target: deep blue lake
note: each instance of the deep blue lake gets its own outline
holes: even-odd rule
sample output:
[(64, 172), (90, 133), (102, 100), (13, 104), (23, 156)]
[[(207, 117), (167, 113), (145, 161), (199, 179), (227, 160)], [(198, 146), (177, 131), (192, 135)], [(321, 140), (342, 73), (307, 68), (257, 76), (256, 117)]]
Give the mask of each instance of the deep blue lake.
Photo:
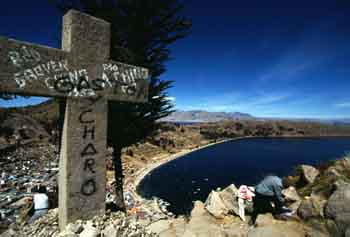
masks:
[(243, 184), (254, 185), (267, 174), (275, 174), (279, 176), (285, 176), (292, 173), (295, 166), (302, 164), (316, 165), (323, 161), (342, 157), (348, 151), (350, 151), (350, 138), (332, 137), (334, 138), (253, 138), (230, 141), (205, 148), (189, 154), (158, 167), (143, 179), (137, 189), (139, 194), (147, 198), (158, 197), (170, 203), (168, 210), (176, 214), (187, 214), (192, 208), (192, 201), (197, 200), (205, 201), (210, 191), (219, 187), (223, 188), (234, 182), (237, 186)]

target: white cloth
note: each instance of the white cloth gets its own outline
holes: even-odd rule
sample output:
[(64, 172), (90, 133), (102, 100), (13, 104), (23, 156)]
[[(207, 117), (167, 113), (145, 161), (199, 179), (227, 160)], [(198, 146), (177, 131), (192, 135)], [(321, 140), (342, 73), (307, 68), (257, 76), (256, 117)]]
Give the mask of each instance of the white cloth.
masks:
[(239, 209), (239, 215), (242, 220), (245, 221), (245, 208), (244, 199), (243, 199), (239, 197), (238, 199)]
[(33, 197), (34, 203), (34, 209), (37, 210), (44, 209), (48, 209), (49, 206), (48, 197), (46, 194), (40, 193), (36, 193), (38, 194), (34, 194), (34, 199)]
[(245, 221), (245, 201), (252, 202), (252, 199), (255, 195), (251, 188), (245, 185), (241, 185), (239, 188), (238, 193), (238, 198), (239, 214), (240, 218), (244, 221)]
[(238, 192), (238, 196), (243, 199), (248, 201), (252, 201), (252, 199), (255, 195), (253, 191), (251, 191), (250, 187), (249, 187), (245, 185), (241, 185), (239, 188)]

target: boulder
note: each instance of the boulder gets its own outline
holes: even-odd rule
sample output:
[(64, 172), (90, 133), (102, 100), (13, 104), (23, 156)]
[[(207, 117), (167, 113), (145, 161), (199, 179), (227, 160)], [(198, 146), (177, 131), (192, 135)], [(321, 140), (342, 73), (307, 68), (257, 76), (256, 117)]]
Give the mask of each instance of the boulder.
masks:
[(154, 222), (147, 227), (147, 231), (148, 230), (155, 233), (160, 234), (165, 231), (169, 229), (171, 224), (171, 221), (169, 220), (161, 220)]
[(161, 237), (176, 237), (183, 236), (185, 231), (186, 224), (186, 220), (182, 217), (181, 217), (171, 220), (171, 222), (168, 229), (164, 230), (160, 233), (154, 232), (155, 233)]
[(329, 218), (334, 220), (337, 227), (341, 233), (345, 234), (345, 233), (347, 229), (350, 224), (350, 204), (349, 206), (350, 200), (350, 184), (345, 184), (343, 185), (338, 187), (338, 188), (330, 197), (326, 205), (325, 212), (325, 216)]
[(205, 203), (205, 207), (207, 211), (217, 218), (222, 218), (232, 212), (238, 215), (239, 213), (238, 203), (237, 198), (237, 193), (238, 191), (234, 184), (232, 184), (229, 186), (221, 191), (212, 191), (209, 195)]
[(338, 170), (334, 167), (330, 166), (332, 167), (327, 168), (325, 172), (324, 173), (325, 176), (336, 179), (340, 177), (341, 175)]
[(305, 232), (300, 230), (289, 227), (289, 228), (284, 225), (270, 225), (268, 226), (258, 227), (253, 229), (249, 231), (247, 237), (305, 237)]
[(324, 208), (327, 201), (320, 196), (313, 194), (310, 196), (312, 197), (308, 197), (303, 200), (302, 201), (297, 211), (299, 217), (305, 220), (311, 218), (315, 217), (317, 218), (324, 217)]
[(69, 232), (74, 232), (72, 233), (79, 234), (81, 231), (82, 233), (83, 228), (82, 224), (77, 222), (75, 223), (70, 223), (66, 226), (66, 230)]
[(288, 188), (283, 190), (282, 193), (285, 196), (285, 200), (288, 201), (294, 202), (296, 201), (300, 201), (301, 199), (296, 190), (295, 187), (291, 186)]
[(227, 187), (219, 193), (220, 196), (225, 206), (228, 208), (229, 212), (230, 213), (234, 213), (237, 215), (239, 215), (238, 197), (238, 190), (234, 184), (231, 184), (231, 185)]
[(314, 205), (313, 201), (309, 198), (302, 201), (298, 209), (297, 208), (297, 213), (299, 217), (305, 220), (314, 217), (318, 217), (320, 213)]
[(303, 179), (307, 184), (311, 184), (314, 183), (315, 179), (319, 174), (319, 171), (315, 168), (313, 166), (307, 165), (302, 165), (300, 166), (301, 174)]
[(228, 214), (229, 210), (228, 209), (225, 205), (218, 192), (214, 191), (212, 191), (209, 195), (205, 203), (205, 207), (208, 212), (217, 218), (224, 218), (224, 216)]
[(257, 225), (258, 227), (270, 225), (274, 223), (274, 218), (271, 213), (266, 213), (268, 214), (262, 214), (258, 215), (258, 216), (255, 223), (256, 223), (256, 227)]
[[(317, 235), (315, 235), (316, 231), (298, 221), (291, 220), (287, 221), (283, 221), (275, 219), (269, 212), (268, 214), (259, 215), (256, 221), (256, 227), (250, 229), (247, 236), (250, 237), (302, 237), (311, 236), (316, 237)], [(321, 233), (318, 230), (317, 233)], [(321, 237), (324, 235), (319, 235)]]
[(220, 227), (216, 222), (216, 219), (205, 210), (203, 202), (197, 201), (194, 204), (194, 208), (192, 209), (190, 221), (188, 223), (185, 228), (185, 230), (182, 236), (185, 237), (191, 237), (200, 236), (202, 237), (223, 236), (222, 231)]

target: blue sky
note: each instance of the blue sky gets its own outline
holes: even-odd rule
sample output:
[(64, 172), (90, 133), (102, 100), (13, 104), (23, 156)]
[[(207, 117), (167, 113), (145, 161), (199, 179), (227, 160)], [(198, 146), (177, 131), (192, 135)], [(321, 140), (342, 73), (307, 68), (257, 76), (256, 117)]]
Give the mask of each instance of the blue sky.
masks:
[[(179, 110), (235, 111), (244, 112), (260, 117), (333, 118), (350, 117), (350, 4), (343, 1), (324, 0), (292, 1), (253, 0), (249, 1), (217, 1), (185, 0), (184, 14), (192, 19), (193, 23), (192, 35), (172, 45), (173, 60), (167, 63), (167, 72), (160, 78), (175, 81), (174, 86), (168, 93)], [(2, 4), (0, 19), (0, 35), (51, 46), (59, 48), (59, 24), (61, 17), (57, 11), (49, 6), (45, 0), (25, 1), (13, 0)], [(33, 98), (26, 100), (20, 99), (9, 102), (0, 101), (0, 106), (21, 105), (41, 101)]]

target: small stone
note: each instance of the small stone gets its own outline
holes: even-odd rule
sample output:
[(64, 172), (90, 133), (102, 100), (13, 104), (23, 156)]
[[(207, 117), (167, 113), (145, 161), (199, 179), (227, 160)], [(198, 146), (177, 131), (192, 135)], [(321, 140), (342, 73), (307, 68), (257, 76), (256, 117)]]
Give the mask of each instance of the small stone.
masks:
[(106, 227), (102, 232), (102, 236), (109, 237), (114, 237), (118, 236), (118, 230), (112, 225), (110, 225)]
[(78, 235), (71, 231), (67, 230), (64, 231), (59, 234), (59, 237), (78, 237)]
[(67, 230), (76, 234), (78, 234), (83, 231), (83, 226), (81, 224), (77, 223), (71, 223), (67, 225), (66, 230)]
[(84, 237), (97, 237), (99, 233), (98, 232), (97, 228), (94, 227), (92, 221), (87, 221), (86, 225), (84, 226), (84, 230), (81, 232), (79, 236)]

